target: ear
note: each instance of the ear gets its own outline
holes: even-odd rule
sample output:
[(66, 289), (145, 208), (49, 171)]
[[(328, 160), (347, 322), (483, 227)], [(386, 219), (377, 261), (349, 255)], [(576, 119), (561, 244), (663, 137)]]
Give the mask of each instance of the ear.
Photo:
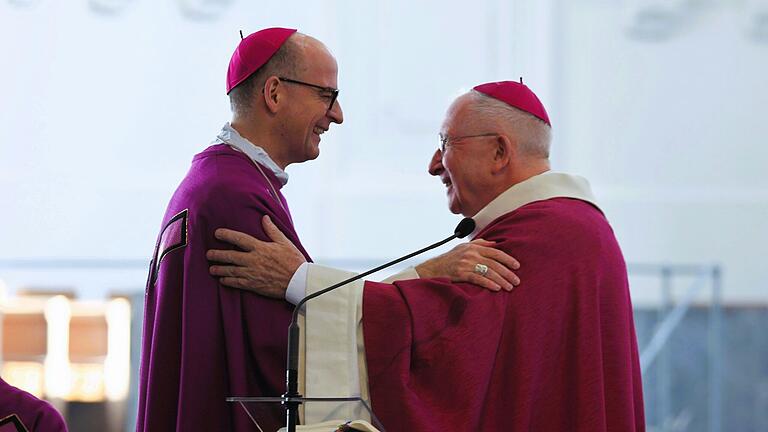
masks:
[(496, 139), (495, 145), (496, 144), (492, 167), (492, 174), (498, 174), (504, 171), (510, 166), (512, 161), (515, 156), (517, 149), (517, 142), (512, 140), (511, 138), (506, 135), (499, 135)]
[(281, 93), (281, 81), (275, 76), (270, 76), (265, 82), (262, 91), (267, 111), (271, 113), (276, 113), (279, 108), (279, 104), (282, 100), (283, 96)]

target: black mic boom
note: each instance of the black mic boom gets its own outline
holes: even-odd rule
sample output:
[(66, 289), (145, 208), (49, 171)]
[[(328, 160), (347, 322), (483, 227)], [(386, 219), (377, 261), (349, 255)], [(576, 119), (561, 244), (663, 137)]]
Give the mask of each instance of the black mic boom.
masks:
[(464, 218), (457, 226), (454, 232), (457, 238), (463, 238), (472, 233), (475, 229), (476, 225), (474, 220), (470, 218)]
[(345, 280), (307, 296), (297, 303), (292, 315), (291, 323), (289, 327), (287, 369), (286, 374), (287, 390), (283, 397), (283, 402), (287, 410), (287, 432), (295, 432), (298, 418), (298, 406), (301, 402), (297, 401), (301, 396), (298, 392), (298, 372), (299, 356), (298, 351), (299, 341), (298, 312), (305, 303), (310, 300), (347, 284), (425, 252), (438, 247), (456, 238), (463, 238), (472, 233), (476, 225), (472, 218), (464, 218), (457, 226), (452, 236), (412, 253), (355, 276)]

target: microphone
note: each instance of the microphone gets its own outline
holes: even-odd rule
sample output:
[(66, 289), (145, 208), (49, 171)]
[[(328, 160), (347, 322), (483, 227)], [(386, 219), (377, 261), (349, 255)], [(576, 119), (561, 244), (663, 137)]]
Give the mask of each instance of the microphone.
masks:
[(287, 410), (287, 432), (295, 432), (298, 419), (298, 407), (301, 403), (298, 399), (302, 398), (298, 391), (298, 372), (299, 356), (298, 351), (300, 332), (298, 324), (298, 313), (303, 305), (310, 300), (359, 279), (440, 246), (456, 238), (463, 238), (473, 232), (476, 225), (474, 220), (470, 218), (464, 218), (456, 227), (453, 234), (445, 239), (407, 255), (345, 280), (307, 296), (298, 303), (293, 311), (291, 323), (289, 327), (286, 379), (287, 391), (282, 397)]
[(457, 226), (454, 232), (456, 238), (463, 238), (472, 233), (475, 229), (476, 225), (474, 220), (470, 218), (463, 218)]

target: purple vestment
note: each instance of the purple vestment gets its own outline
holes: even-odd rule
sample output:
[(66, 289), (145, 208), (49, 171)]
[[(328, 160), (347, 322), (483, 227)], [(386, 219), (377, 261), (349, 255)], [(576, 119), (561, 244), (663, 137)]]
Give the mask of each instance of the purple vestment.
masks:
[(15, 414), (24, 426), (31, 432), (66, 432), (67, 428), (63, 418), (55, 408), (47, 402), (39, 399), (28, 393), (10, 385), (0, 378), (0, 420), (4, 419)]
[(523, 283), (511, 292), (492, 292), (467, 283), (452, 283), (445, 279), (417, 279), (397, 282), (393, 285), (366, 282), (363, 303), (363, 328), (372, 408), (389, 431), (442, 431), (645, 432), (642, 385), (625, 261), (610, 225), (600, 211), (584, 201), (566, 198), (556, 198), (529, 203), (494, 220), (478, 235), (521, 261), (518, 273)]
[[(278, 192), (281, 185), (270, 169), (262, 167), (261, 172), (248, 156), (226, 145), (214, 145), (194, 157), (191, 168), (173, 196), (166, 212), (151, 265), (146, 293), (137, 431), (253, 431), (254, 425), (240, 406), (224, 401), (228, 396), (278, 396), (285, 391), (286, 336), (293, 306), (284, 301), (266, 298), (246, 291), (223, 287), (209, 272), (209, 263), (205, 256), (207, 250), (233, 248), (213, 237), (215, 229), (225, 227), (244, 232), (263, 240), (268, 240), (262, 229), (261, 217), (266, 214), (309, 260), (294, 229), (284, 197)], [(284, 411), (278, 404), (270, 413), (266, 426), (275, 431), (284, 421)]]

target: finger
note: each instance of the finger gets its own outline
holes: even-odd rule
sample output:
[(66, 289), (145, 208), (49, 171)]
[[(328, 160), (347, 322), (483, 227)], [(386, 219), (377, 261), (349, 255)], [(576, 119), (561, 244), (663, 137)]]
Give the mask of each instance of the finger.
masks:
[(470, 243), (482, 246), (489, 247), (490, 247), (496, 244), (495, 242), (483, 239), (476, 239), (471, 241), (470, 242)]
[(224, 228), (219, 228), (214, 233), (216, 238), (222, 241), (232, 244), (245, 251), (252, 251), (255, 245), (262, 241), (245, 233)]
[(229, 287), (248, 290), (247, 280), (243, 278), (233, 277), (223, 277), (219, 279), (221, 284)]
[(490, 268), (489, 268), (484, 277), (494, 282), (494, 283), (507, 291), (511, 291), (514, 287), (512, 284), (500, 276), (497, 272)]
[(246, 276), (246, 268), (242, 267), (232, 266), (211, 266), (209, 269), (210, 274), (215, 276), (224, 277), (241, 277)]
[(262, 225), (264, 230), (267, 235), (273, 242), (280, 243), (292, 243), (288, 239), (272, 221), (268, 215), (264, 215), (262, 219)]
[(502, 251), (494, 248), (482, 247), (480, 254), (495, 261), (500, 263), (510, 269), (516, 270), (520, 268), (520, 264), (518, 260)]
[(505, 282), (501, 285), (509, 291), (517, 285), (519, 285), (520, 281), (519, 277), (513, 272), (506, 267), (494, 261), (488, 261), (483, 263), (489, 267), (489, 273), (491, 269)]
[(207, 260), (223, 263), (241, 265), (245, 265), (246, 261), (247, 253), (238, 251), (230, 250), (209, 250), (206, 254)]
[(474, 284), (493, 291), (500, 291), (501, 287), (493, 281), (478, 274), (473, 273), (468, 276), (468, 281)]

